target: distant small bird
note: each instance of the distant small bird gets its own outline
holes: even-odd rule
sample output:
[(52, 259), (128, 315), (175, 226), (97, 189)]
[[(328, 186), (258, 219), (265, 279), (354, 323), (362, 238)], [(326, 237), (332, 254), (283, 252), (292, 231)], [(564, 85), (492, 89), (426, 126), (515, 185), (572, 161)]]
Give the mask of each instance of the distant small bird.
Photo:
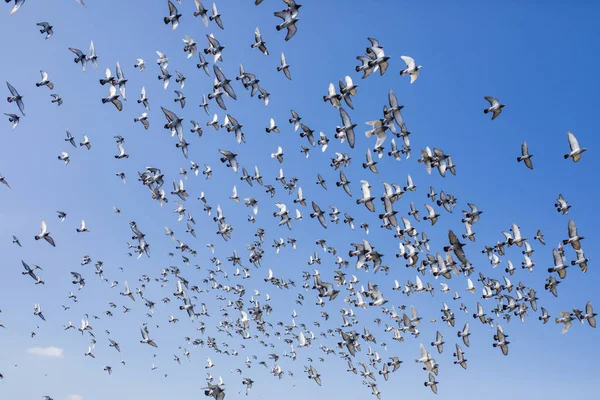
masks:
[(42, 220), (41, 223), (41, 233), (35, 236), (35, 240), (45, 239), (48, 243), (54, 247), (56, 247), (56, 245), (54, 239), (50, 236), (50, 232), (48, 231), (47, 230), (47, 226), (44, 220)]
[(287, 64), (285, 56), (283, 52), (282, 51), (280, 58), (281, 62), (281, 66), (277, 67), (277, 71), (283, 71), (286, 77), (290, 80), (292, 79), (291, 76), (289, 69), (290, 66)]
[(419, 71), (422, 67), (421, 65), (417, 66), (415, 63), (414, 59), (408, 56), (401, 56), (401, 59), (406, 63), (406, 67), (404, 70), (400, 71), (400, 75), (403, 76), (408, 74), (411, 78), (411, 84), (418, 78), (419, 72)]
[(80, 147), (85, 146), (89, 151), (91, 148), (91, 143), (86, 135), (84, 135), (83, 140), (83, 142), (80, 142), (79, 145)]
[(178, 27), (179, 23), (179, 18), (183, 15), (178, 13), (178, 9), (176, 7), (171, 1), (172, 0), (168, 0), (169, 14), (169, 16), (164, 17), (164, 23), (168, 25), (170, 22), (172, 25), (172, 30), (174, 30)]
[[(296, 24), (299, 20), (297, 17), (298, 13), (298, 9), (302, 6), (296, 4), (293, 10), (289, 8), (285, 10), (277, 12), (274, 12), (275, 17), (282, 18), (283, 22), (276, 26), (276, 30), (280, 31), (287, 28), (287, 33), (284, 41), (288, 41), (296, 34), (297, 30)], [(295, 3), (296, 2), (290, 2)]]
[(528, 146), (526, 141), (525, 140), (522, 144), (521, 149), (522, 156), (518, 157), (517, 158), (518, 163), (519, 162), (523, 161), (526, 166), (530, 169), (533, 169), (531, 158), (533, 155), (528, 152)]
[(42, 29), (40, 29), (40, 33), (44, 34), (45, 32), (46, 36), (45, 39), (49, 39), (53, 34), (53, 26), (50, 25), (46, 22), (38, 22), (40, 23), (36, 23), (36, 25), (42, 27)]
[(216, 3), (213, 2), (212, 9), (212, 13), (213, 15), (209, 17), (210, 22), (211, 21), (213, 21), (220, 27), (218, 28), (224, 29), (223, 24), (221, 19), (221, 15), (218, 11), (217, 8)]
[(120, 94), (116, 92), (118, 91), (117, 90), (115, 86), (111, 85), (109, 89), (109, 96), (105, 98), (102, 98), (102, 103), (104, 104), (110, 102), (115, 105), (118, 111), (122, 111), (123, 105), (122, 107), (122, 103), (119, 99)]
[(265, 131), (268, 133), (274, 132), (276, 133), (280, 133), (280, 131), (273, 118), (270, 118), (270, 123), (269, 127), (265, 128)]
[(493, 113), (492, 120), (494, 120), (502, 111), (502, 110), (505, 106), (505, 104), (500, 104), (497, 98), (490, 96), (486, 96), (483, 98), (489, 102), (491, 106), (488, 108), (484, 109), (484, 114), (487, 114), (491, 112)]
[(53, 103), (57, 103), (58, 107), (59, 106), (63, 104), (63, 101), (59, 94), (50, 94), (51, 97), (53, 97), (53, 100), (50, 101)]
[(136, 59), (136, 65), (135, 63), (134, 68), (139, 68), (141, 73), (145, 68), (145, 61), (143, 59), (139, 58)]
[(82, 218), (80, 225), (80, 227), (75, 230), (79, 233), (85, 232), (89, 232), (90, 231), (86, 228), (86, 224), (84, 220)]
[(70, 162), (70, 159), (69, 154), (65, 152), (61, 152), (61, 155), (59, 156), (58, 157), (59, 160), (64, 161), (66, 167)]
[(10, 113), (4, 113), (4, 115), (8, 116), (9, 120), (9, 122), (13, 123), (12, 129), (15, 129), (18, 124), (19, 124), (20, 118), (18, 115)]
[[(6, 82), (8, 88), (12, 95), (7, 98), (7, 102), (11, 103), (15, 102), (23, 116), (25, 116), (24, 109), (23, 96), (21, 96), (15, 88), (8, 82)], [(9, 114), (4, 114), (7, 115)]]
[(200, 16), (204, 24), (204, 25), (208, 27), (209, 20), (207, 15), (208, 11), (199, 0), (194, 0), (197, 11), (194, 12), (194, 17), (196, 17)]
[(9, 184), (6, 180), (6, 178), (0, 174), (0, 183), (1, 183), (7, 187), (7, 188), (11, 189), (10, 185)]
[(268, 49), (266, 47), (266, 43), (262, 38), (262, 36), (258, 27), (256, 27), (255, 32), (255, 43), (251, 45), (251, 48), (258, 48), (263, 54), (268, 55), (269, 55)]
[(36, 87), (47, 86), (51, 91), (54, 87), (54, 84), (48, 79), (48, 75), (46, 72), (42, 71), (40, 71), (42, 79), (41, 80), (41, 81), (36, 83)]
[(582, 153), (586, 151), (588, 149), (586, 148), (582, 148), (580, 147), (577, 139), (574, 134), (569, 131), (568, 134), (568, 139), (569, 143), (570, 151), (569, 153), (564, 155), (564, 159), (572, 158), (574, 162), (578, 162), (580, 160)]

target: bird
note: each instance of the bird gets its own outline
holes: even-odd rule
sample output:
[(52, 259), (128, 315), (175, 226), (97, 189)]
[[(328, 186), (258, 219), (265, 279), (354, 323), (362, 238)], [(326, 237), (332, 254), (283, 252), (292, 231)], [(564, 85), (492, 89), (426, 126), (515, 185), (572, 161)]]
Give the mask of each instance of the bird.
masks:
[(20, 117), (18, 115), (10, 113), (5, 113), (3, 114), (9, 117), (9, 122), (13, 123), (12, 129), (15, 129), (18, 125), (20, 121)]
[(58, 107), (59, 106), (63, 104), (63, 101), (60, 95), (52, 93), (52, 94), (49, 95), (54, 99), (50, 101), (53, 103), (57, 103)]
[(85, 232), (89, 232), (90, 231), (86, 228), (86, 224), (84, 220), (82, 218), (81, 222), (80, 227), (75, 230), (79, 233)]
[(45, 34), (46, 34), (45, 39), (49, 39), (53, 34), (53, 26), (51, 25), (47, 22), (39, 22), (35, 24), (43, 28), (41, 30), (40, 28), (40, 33)]
[(46, 240), (48, 243), (54, 247), (56, 247), (56, 245), (54, 239), (50, 236), (50, 232), (48, 230), (47, 232), (47, 227), (46, 223), (43, 219), (41, 222), (41, 230), (40, 234), (36, 235), (35, 238), (36, 241), (42, 239)]
[(573, 162), (578, 162), (581, 158), (583, 152), (587, 151), (587, 148), (581, 148), (577, 139), (574, 134), (569, 131), (568, 133), (568, 137), (570, 152), (564, 155), (564, 159), (572, 158)]
[(209, 21), (214, 21), (220, 29), (224, 29), (222, 21), (221, 16), (217, 9), (216, 3), (213, 2), (212, 9), (212, 14), (213, 15), (209, 16)]
[[(24, 109), (23, 96), (19, 94), (17, 90), (8, 82), (6, 82), (9, 90), (11, 94), (12, 95), (7, 98), (8, 103), (16, 103), (22, 115), (25, 116)], [(7, 115), (9, 114), (4, 114)]]
[(417, 66), (415, 63), (414, 59), (408, 56), (401, 56), (401, 58), (406, 64), (406, 68), (400, 71), (400, 75), (402, 76), (406, 75), (410, 75), (411, 79), (411, 84), (418, 78), (419, 72), (419, 71), (422, 67), (421, 65)]
[(280, 31), (287, 28), (287, 33), (285, 37), (285, 41), (289, 41), (297, 32), (297, 28), (296, 24), (299, 20), (297, 17), (298, 13), (297, 9), (300, 7), (297, 5), (295, 11), (289, 8), (285, 10), (274, 12), (275, 16), (283, 20), (280, 24), (276, 25), (276, 30)]
[(172, 26), (172, 30), (174, 30), (178, 27), (179, 23), (179, 19), (183, 15), (178, 13), (178, 10), (171, 0), (168, 0), (169, 14), (170, 15), (163, 18), (164, 22), (167, 26), (170, 23)]
[(268, 55), (270, 55), (266, 46), (266, 42), (263, 40), (262, 36), (258, 27), (256, 27), (255, 32), (255, 43), (251, 45), (251, 48), (258, 48), (263, 54)]
[(102, 103), (104, 104), (109, 102), (113, 104), (117, 109), (118, 111), (122, 111), (123, 107), (121, 100), (119, 100), (120, 95), (121, 94), (117, 93), (117, 90), (115, 86), (111, 84), (109, 88), (109, 94), (106, 98), (102, 98)]
[(282, 52), (280, 57), (281, 65), (277, 67), (277, 71), (283, 71), (284, 75), (288, 78), (286, 79), (292, 80), (290, 70), (289, 72), (289, 67), (290, 67), (287, 63), (284, 53)]
[(11, 189), (10, 185), (9, 184), (6, 179), (6, 177), (1, 174), (0, 175), (0, 183), (1, 183), (7, 187), (7, 188)]
[(136, 58), (136, 63), (134, 64), (134, 68), (139, 68), (140, 72), (143, 72), (145, 68), (145, 62), (144, 60), (140, 58)]
[(91, 143), (86, 135), (84, 135), (83, 140), (83, 142), (80, 142), (79, 145), (80, 147), (85, 146), (89, 151), (91, 148)]
[(88, 56), (83, 53), (82, 51), (76, 48), (69, 47), (69, 50), (75, 54), (77, 56), (73, 59), (75, 63), (81, 63), (82, 67), (82, 71), (85, 72), (86, 64), (88, 60)]
[(203, 5), (200, 0), (194, 0), (195, 2), (196, 10), (193, 15), (196, 17), (200, 16), (204, 24), (204, 25), (208, 27), (209, 20), (207, 15), (208, 11)]
[(148, 114), (145, 112), (140, 115), (141, 116), (135, 117), (134, 118), (134, 122), (141, 122), (146, 130), (148, 130), (150, 125), (149, 121), (148, 120)]
[(528, 146), (526, 141), (524, 141), (521, 146), (521, 156), (516, 158), (518, 162), (519, 162), (523, 161), (526, 166), (530, 169), (532, 170), (533, 169), (533, 165), (531, 159), (532, 156), (533, 158), (533, 154), (530, 154), (528, 150)]
[(46, 86), (47, 87), (51, 90), (54, 89), (54, 84), (49, 80), (48, 75), (46, 72), (42, 71), (40, 71), (41, 77), (41, 81), (36, 83), (36, 87)]
[(149, 337), (149, 331), (147, 326), (146, 325), (141, 327), (142, 341), (141, 339), (140, 343), (147, 344), (153, 347), (158, 347), (155, 342), (151, 339)]
[(494, 120), (502, 111), (502, 110), (505, 106), (505, 104), (500, 104), (497, 98), (490, 96), (485, 96), (484, 99), (490, 103), (490, 107), (485, 109), (484, 108), (484, 113), (487, 114), (491, 112), (492, 114), (492, 120)]

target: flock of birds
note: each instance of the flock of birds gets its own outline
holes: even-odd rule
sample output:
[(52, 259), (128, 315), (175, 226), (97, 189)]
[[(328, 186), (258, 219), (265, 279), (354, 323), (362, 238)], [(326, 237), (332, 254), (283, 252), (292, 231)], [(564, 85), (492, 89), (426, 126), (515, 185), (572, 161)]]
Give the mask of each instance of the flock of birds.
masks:
[[(544, 325), (552, 317), (538, 301), (536, 288), (512, 282), (518, 270), (509, 259), (501, 279), (494, 279), (470, 263), (463, 240), (475, 242), (474, 228), (484, 213), (472, 202), (463, 212), (464, 233), (447, 232), (448, 245), (432, 251), (427, 234), (414, 224), (422, 220), (432, 228), (443, 213), (451, 213), (459, 202), (452, 194), (429, 187), (425, 215), (411, 202), (400, 207), (402, 196), (418, 188), (409, 174), (405, 185), (383, 182), (383, 191), (376, 195), (366, 179), (360, 180), (360, 194), (354, 203), (377, 216), (381, 224), (378, 239), (386, 235), (400, 247), (392, 262), (367, 239), (351, 244), (349, 251), (334, 248), (322, 237), (318, 224), (308, 228), (318, 238), (307, 261), (313, 271), (302, 271), (302, 283), (261, 266), (266, 251), (278, 253), (287, 246), (295, 250), (297, 239), (277, 237), (303, 220), (302, 207), (308, 207), (322, 228), (342, 222), (355, 231), (355, 218), (333, 205), (322, 209), (323, 198), (305, 198), (299, 180), (280, 169), (273, 183), (263, 176), (257, 166), (245, 168), (243, 146), (239, 150), (219, 149), (220, 159), (246, 185), (244, 191), (263, 190), (273, 198), (282, 191), (286, 195), (272, 205), (259, 203), (267, 210), (270, 206), (282, 232), (269, 232), (259, 227), (247, 245), (248, 262), (236, 251), (223, 262), (214, 255), (217, 244), (206, 245), (212, 253), (209, 269), (196, 265), (196, 270), (206, 275), (193, 284), (192, 271), (173, 266), (163, 268), (159, 276), (140, 275), (137, 287), (104, 278), (103, 261), (95, 261), (95, 275), (112, 288), (121, 288), (121, 308), (113, 297), (102, 321), (111, 318), (119, 308), (126, 313), (141, 300), (148, 312), (140, 328), (140, 344), (158, 347), (152, 335), (159, 326), (149, 323), (157, 303), (143, 294), (151, 284), (175, 289), (161, 300), (165, 307), (178, 302), (167, 322), (175, 325), (183, 314), (195, 322), (202, 337), (186, 337), (172, 359), (177, 363), (192, 356), (186, 345), (229, 355), (247, 395), (254, 384), (251, 367), (261, 365), (279, 379), (295, 373), (281, 364), (285, 357), (304, 364), (304, 374), (318, 385), (322, 383), (315, 361), (302, 355), (303, 347), (318, 347), (323, 355), (346, 360), (348, 373), (362, 376), (362, 381), (378, 399), (381, 395), (378, 379), (388, 380), (404, 363), (400, 356), (381, 357), (376, 344), (388, 351), (387, 339), (402, 343), (407, 335), (417, 339), (424, 322), (415, 306), (392, 305), (390, 290), (407, 296), (442, 293), (441, 323), (432, 317), (429, 324), (442, 323), (456, 330), (455, 339), (445, 338), (439, 330), (426, 331), (414, 359), (427, 372), (423, 384), (437, 394), (439, 366), (434, 356), (443, 352), (446, 342), (453, 347), (454, 364), (467, 368), (466, 350), (470, 344), (470, 320), (493, 327), (490, 343), (504, 355), (509, 355), (509, 337), (507, 326), (513, 316), (523, 322), (533, 313)], [(268, 105), (271, 94), (261, 86), (258, 77), (241, 67), (236, 86), (222, 71), (224, 45), (211, 33), (204, 49), (188, 35), (183, 40), (187, 59), (199, 58), (198, 68), (213, 81), (213, 92), (203, 97), (200, 107), (208, 116), (214, 104), (225, 112), (222, 125), (217, 112), (205, 126), (232, 132), (238, 145), (246, 142), (242, 124), (227, 111), (226, 101), (236, 100), (236, 90), (245, 89)], [(196, 222), (190, 211), (187, 175), (212, 177), (212, 167), (189, 161), (192, 166), (180, 168), (180, 177), (173, 179), (173, 190), (165, 189), (167, 178), (159, 167), (148, 167), (137, 173), (138, 182), (149, 190), (148, 198), (162, 205), (174, 201), (177, 221), (185, 225), (184, 233), (177, 234), (167, 226), (164, 234), (176, 243), (171, 257), (178, 251), (184, 264), (190, 266), (198, 254), (192, 243), (197, 237)], [(341, 122), (332, 138), (309, 128), (293, 109), (288, 124), (306, 140), (300, 150), (307, 158), (314, 147), (325, 153), (336, 140), (352, 149), (359, 144), (350, 115), (358, 85), (347, 75), (337, 85), (331, 83), (322, 99), (339, 113)], [(371, 129), (365, 132), (366, 139), (375, 137), (375, 146), (364, 149), (364, 172), (378, 174), (378, 161), (385, 156), (398, 160), (411, 158), (411, 141), (400, 103), (391, 89), (381, 118), (367, 122)], [(557, 286), (576, 265), (585, 273), (589, 265), (582, 246), (583, 238), (573, 220), (567, 221), (564, 239), (552, 251), (554, 266), (549, 268), (544, 289), (557, 296)], [(179, 114), (186, 106), (185, 77), (179, 70), (173, 75), (168, 69), (171, 60), (159, 50), (156, 68), (165, 91), (175, 79), (177, 111), (161, 106), (166, 128), (185, 158), (189, 156), (183, 118)], [(532, 258), (534, 241), (545, 247), (544, 235), (539, 229), (529, 241), (514, 222), (495, 244), (491, 243), (481, 250), (495, 269), (509, 250), (518, 247), (522, 256), (521, 269), (533, 270), (535, 263)], [(296, 291), (295, 304), (312, 301), (322, 309), (319, 316), (301, 315), (294, 310), (289, 322), (271, 320), (274, 304), (269, 295), (246, 287), (256, 278), (278, 290)], [(199, 17), (205, 25), (224, 29), (224, 19), (214, 2), (211, 11), (195, 0), (195, 11), (184, 14), (171, 0), (166, 1), (164, 23), (177, 30), (182, 18)], [(375, 73), (386, 74), (389, 58), (378, 40), (368, 37), (369, 44), (355, 69), (364, 79)], [(113, 75), (109, 67), (98, 83), (108, 87), (108, 96), (101, 101), (123, 111), (128, 79), (118, 61)], [(122, 348), (107, 328), (104, 333), (92, 327), (87, 316), (78, 328), (70, 322), (63, 328), (88, 334), (90, 343), (85, 356), (93, 359), (96, 346), (107, 346), (120, 353)], [(451, 156), (439, 148), (421, 150), (419, 160), (430, 175), (435, 170), (443, 177), (458, 172)], [(227, 241), (235, 236), (234, 225), (219, 203), (214, 211), (203, 191), (198, 203), (216, 225), (216, 235)], [(395, 274), (394, 265), (403, 259), (415, 272), (415, 279), (383, 287), (369, 281), (368, 271)], [(283, 0), (286, 8), (273, 14), (281, 20), (275, 30), (285, 32), (285, 42), (296, 36), (301, 5), (292, 0)], [(344, 171), (353, 157), (341, 150), (334, 152), (330, 166), (338, 177), (334, 185), (354, 199), (353, 182)], [(589, 301), (582, 309), (560, 312), (554, 319), (565, 334), (576, 321), (597, 327), (592, 305)], [(130, 222), (133, 243), (127, 243), (130, 257), (150, 257), (150, 245), (142, 223)], [(14, 129), (25, 115), (25, 101), (15, 86), (7, 82), (12, 112), (5, 113)], [(216, 335), (254, 341), (271, 352), (267, 359), (261, 359), (244, 345), (234, 349)], [(90, 64), (98, 71), (99, 57), (92, 42), (86, 55), (81, 49), (69, 48), (84, 72)], [(204, 394), (222, 400), (228, 391), (222, 378), (214, 379), (209, 372)], [(571, 132), (567, 134), (569, 149), (563, 157), (577, 163), (585, 151)], [(144, 86), (137, 102), (146, 110), (134, 119), (149, 130), (150, 103)], [(44, 285), (42, 267), (22, 261), (23, 275), (30, 277), (35, 285)], [(399, 76), (409, 76), (411, 85), (417, 80), (421, 68), (411, 57), (401, 56), (406, 65)], [(221, 313), (218, 327), (208, 327), (204, 321), (209, 315), (208, 296), (213, 296), (222, 305), (209, 313)], [(380, 332), (371, 332), (359, 319), (354, 309), (370, 309)], [(251, 210), (247, 223), (258, 223), (259, 199), (247, 195), (242, 203)], [(492, 96), (484, 96), (490, 105), (483, 112), (498, 118), (505, 106)], [(42, 239), (52, 246), (60, 247), (43, 220), (35, 241)], [(71, 271), (73, 287), (85, 294), (86, 271)], [(258, 27), (251, 47), (268, 56), (269, 50)], [(524, 141), (517, 161), (533, 170), (532, 155)], [(115, 135), (116, 159), (128, 158), (124, 137)], [(87, 135), (79, 144), (67, 129), (64, 141), (74, 147), (93, 148)], [(460, 299), (461, 292), (482, 293), (475, 305), (468, 308)], [(282, 52), (277, 70), (291, 80), (291, 68)], [(54, 90), (54, 84), (47, 73), (41, 70), (41, 80), (34, 85)], [(570, 206), (561, 193), (555, 205), (559, 213), (568, 214)], [(51, 39), (54, 27), (48, 22), (39, 22), (40, 33)], [(270, 157), (285, 165), (285, 151), (279, 145)], [(265, 130), (268, 134), (283, 131), (272, 117)], [(191, 134), (203, 136), (202, 123), (191, 120)], [(133, 67), (143, 73), (152, 67), (139, 57)], [(333, 189), (320, 173), (315, 183), (324, 191)], [(46, 322), (41, 303), (35, 303), (33, 314)], [(457, 311), (465, 312), (467, 321), (456, 329)], [(451, 290), (458, 277), (465, 277), (466, 288)], [(359, 225), (367, 238), (372, 227), (366, 220)], [(57, 157), (67, 166), (71, 159), (66, 150)], [(52, 92), (52, 104), (63, 105), (62, 97)], [(26, 0), (15, 0), (11, 14), (20, 9)], [(229, 199), (241, 204), (236, 185)], [(0, 177), (0, 182), (10, 189), (10, 174)], [(369, 348), (365, 363), (358, 357), (363, 348)], [(69, 217), (66, 211), (56, 212), (61, 223)], [(88, 233), (84, 219), (75, 232)], [(94, 263), (89, 256), (84, 256), (81, 266)], [(126, 184), (127, 174), (117, 171), (116, 175)], [(111, 375), (115, 368), (107, 364), (102, 369)], [(14, 246), (22, 247), (21, 240), (13, 235)], [(71, 292), (67, 298), (77, 303), (77, 295)], [(429, 278), (439, 281), (440, 289), (436, 289)], [(390, 150), (383, 146), (391, 135)], [(215, 366), (209, 357), (205, 369)], [(204, 56), (212, 56), (212, 68)], [(203, 334), (215, 328), (215, 336)], [(209, 235), (204, 224), (202, 238)], [(296, 323), (297, 318), (305, 319), (306, 323)], [(113, 213), (122, 214), (116, 206)]]

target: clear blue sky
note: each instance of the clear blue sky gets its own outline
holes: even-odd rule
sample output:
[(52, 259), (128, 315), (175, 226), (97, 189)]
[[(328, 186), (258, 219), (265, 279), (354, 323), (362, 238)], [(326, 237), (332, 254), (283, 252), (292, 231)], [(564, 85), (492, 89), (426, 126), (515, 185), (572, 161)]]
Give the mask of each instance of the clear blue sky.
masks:
[[(162, 288), (156, 280), (162, 268), (178, 264), (184, 277), (203, 288), (211, 255), (205, 244), (212, 243), (232, 282), (246, 285), (246, 307), (254, 289), (271, 296), (274, 312), (265, 318), (283, 333), (276, 323), (290, 324), (293, 309), (314, 334), (340, 326), (346, 291), (324, 309), (332, 316), (327, 323), (320, 318), (315, 293), (300, 287), (309, 256), (318, 250), (324, 263), (318, 268), (326, 281), (332, 280), (335, 259), (313, 243), (323, 237), (347, 260), (350, 244), (366, 238), (382, 253), (390, 275), (347, 269), (366, 287), (368, 280), (378, 283), (390, 305), (415, 305), (423, 319), (420, 336), (399, 343), (372, 322), (377, 316), (390, 323), (378, 308), (356, 309), (359, 332), (366, 324), (379, 340), (373, 347), (384, 359), (397, 355), (405, 364), (386, 381), (376, 375), (382, 398), (434, 396), (423, 384), (428, 375), (413, 360), (419, 356), (419, 342), (428, 346), (439, 329), (447, 341), (443, 355), (434, 355), (440, 366), (438, 398), (505, 398), (516, 393), (529, 398), (590, 397), (600, 389), (595, 372), (598, 358), (597, 331), (577, 322), (565, 336), (552, 320), (543, 326), (532, 309), (524, 324), (515, 318), (502, 324), (511, 341), (509, 357), (492, 347), (494, 330), (470, 318), (479, 300), (489, 314), (496, 302), (466, 292), (466, 277), (454, 277), (448, 282), (452, 293), (405, 295), (392, 291), (393, 279), (414, 281), (416, 272), (395, 259), (398, 243), (362, 205), (356, 205), (362, 178), (369, 181), (377, 198), (382, 194), (382, 180), (404, 186), (409, 173), (418, 187), (393, 205), (405, 217), (412, 200), (424, 216), (428, 186), (454, 194), (460, 201), (452, 215), (442, 210), (437, 226), (412, 222), (430, 237), (433, 255), (447, 245), (448, 228), (462, 234), (461, 212), (469, 201), (485, 211), (475, 228), (477, 240), (464, 249), (477, 271), (500, 280), (509, 259), (518, 270), (510, 280), (536, 288), (539, 301), (553, 316), (591, 301), (600, 309), (597, 237), (599, 193), (593, 159), (598, 148), (596, 113), (599, 5), (592, 2), (463, 2), (460, 6), (439, 1), (303, 1), (297, 35), (286, 43), (273, 12), (284, 8), (282, 1), (266, 0), (257, 8), (252, 0), (218, 1), (225, 31), (193, 17), (193, 0), (177, 4), (183, 16), (175, 32), (161, 20), (168, 12), (167, 1), (88, 0), (86, 9), (72, 0), (57, 3), (28, 1), (11, 17), (9, 4), (0, 12), (4, 77), (24, 96), (26, 116), (14, 131), (2, 115), (0, 169), (13, 189), (0, 187), (0, 243), (3, 277), (0, 281), (0, 342), (0, 399), (37, 399), (50, 394), (54, 399), (201, 398), (207, 356), (216, 364), (211, 375), (225, 379), (228, 399), (243, 396), (242, 377), (229, 371), (239, 368), (256, 382), (248, 398), (306, 398), (314, 395), (361, 400), (371, 395), (358, 376), (346, 373), (346, 362), (330, 354), (321, 363), (320, 343), (334, 349), (340, 337), (318, 338), (309, 349), (297, 348), (298, 360), (280, 359), (280, 366), (296, 376), (277, 379), (257, 362), (290, 350), (282, 339), (260, 337), (275, 348), (215, 331), (227, 302), (217, 300), (215, 290), (197, 296), (196, 304), (206, 303), (209, 313), (204, 337), (177, 307), (174, 276)], [(163, 169), (168, 193), (180, 167), (191, 166), (164, 127), (161, 105), (183, 116), (190, 161), (213, 166), (212, 180), (190, 174), (185, 182), (190, 195), (185, 205), (196, 219), (197, 240), (185, 232), (185, 221), (177, 223), (174, 197), (161, 209), (137, 179), (137, 172), (149, 165)], [(247, 143), (238, 146), (232, 134), (204, 126), (216, 111), (222, 124), (225, 113), (212, 101), (210, 118), (199, 106), (202, 95), (212, 92), (212, 82), (182, 50), (184, 35), (193, 36), (202, 52), (210, 32), (225, 46), (221, 68), (232, 83), (239, 100), (225, 99), (230, 114), (243, 124)], [(366, 122), (380, 118), (390, 88), (397, 94), (411, 137), (412, 155), (409, 160), (379, 159), (377, 176), (362, 168), (367, 147), (374, 147), (374, 139), (365, 139)], [(292, 231), (276, 225), (274, 201), (295, 205), (275, 178), (281, 166), (287, 177), (297, 177), (306, 197), (325, 209), (331, 204), (355, 217), (356, 230), (329, 222), (326, 230), (309, 217), (309, 207), (300, 207), (305, 220), (294, 222)], [(575, 219), (590, 266), (587, 274), (571, 266), (556, 299), (543, 289), (554, 246), (567, 237), (567, 220)], [(330, 82), (335, 82), (349, 74), (359, 86), (350, 118), (358, 125), (355, 149), (333, 139), (340, 113), (322, 100)], [(535, 249), (533, 274), (521, 269), (522, 249), (511, 247), (494, 270), (480, 250), (496, 243), (515, 221)], [(278, 192), (273, 200), (256, 184), (251, 188), (219, 160), (218, 148), (236, 151), (241, 165), (252, 171), (255, 164)], [(377, 38), (391, 57), (389, 71), (362, 79), (354, 69), (368, 44), (367, 37)], [(128, 80), (123, 112), (101, 102), (108, 89), (98, 84), (108, 66), (113, 73), (118, 60)], [(428, 175), (416, 161), (425, 146), (442, 148), (457, 164), (457, 176)], [(306, 161), (299, 148), (307, 144), (287, 121), (293, 108), (316, 134), (322, 130), (333, 140), (325, 153), (314, 147)], [(169, 72), (181, 71), (186, 77), (184, 111), (174, 102), (175, 78), (165, 92), (158, 78), (157, 49), (169, 56)], [(214, 234), (218, 228), (196, 199), (202, 190), (215, 211), (219, 203), (235, 229), (229, 243)], [(272, 95), (267, 108), (234, 80), (241, 62)], [(452, 363), (456, 332), (468, 320), (472, 328), (467, 371)], [(129, 221), (136, 221), (151, 245), (151, 258), (128, 258)], [(354, 195), (352, 199), (334, 185), (339, 173), (328, 166), (335, 151), (348, 152), (353, 162), (345, 169)], [(61, 329), (70, 320), (77, 326), (86, 312), (101, 317), (91, 321), (97, 340), (94, 359), (85, 356), (89, 336)], [(249, 264), (246, 248), (258, 226), (266, 229), (265, 258), (259, 271)], [(119, 295), (126, 280), (134, 292), (143, 273), (151, 278), (143, 294), (157, 304), (151, 320), (139, 295), (134, 302)], [(166, 224), (199, 255), (191, 261), (202, 270), (186, 266), (163, 229)], [(241, 353), (236, 358), (184, 343), (184, 337), (216, 339)], [(87, 51), (92, 39), (99, 57), (100, 71), (74, 64), (70, 46)], [(234, 184), (241, 196), (259, 199), (257, 224), (245, 222), (250, 209), (229, 199)], [(588, 150), (577, 164), (565, 159), (569, 129)], [(424, 68), (414, 85), (398, 73), (405, 66), (399, 56), (410, 55)], [(135, 101), (145, 85), (151, 107), (149, 131), (132, 119), (145, 110)], [(296, 282), (298, 287), (283, 291), (262, 282), (269, 269)], [(226, 260), (235, 248), (251, 271), (252, 279), (233, 278), (234, 267)], [(104, 262), (104, 277), (120, 284), (113, 289), (94, 274), (93, 264), (79, 265), (84, 254)], [(481, 113), (489, 94), (507, 105), (496, 121)], [(43, 287), (22, 274), (21, 260), (42, 266)], [(535, 168), (532, 172), (516, 161), (522, 141), (527, 140)], [(307, 379), (303, 369), (308, 356), (323, 378), (322, 388)], [(296, 237), (298, 249), (285, 248), (276, 256), (271, 241), (280, 237)], [(33, 240), (44, 218), (58, 246)], [(269, 57), (250, 47), (257, 25), (268, 45)], [(441, 302), (446, 302), (456, 314), (456, 330), (441, 322)], [(140, 343), (139, 326), (148, 321), (157, 350)], [(81, 142), (85, 133), (92, 143), (91, 151), (64, 142), (66, 128)], [(559, 215), (552, 205), (560, 192), (572, 206), (568, 216)], [(124, 136), (129, 159), (116, 160), (115, 134)], [(292, 82), (276, 70), (282, 50), (291, 66)], [(31, 348), (63, 348), (62, 358), (34, 355)], [(44, 21), (54, 25), (54, 36), (46, 41), (34, 23)], [(36, 88), (40, 69), (48, 73), (56, 89)], [(71, 282), (70, 271), (80, 271), (88, 283), (81, 292)], [(201, 139), (189, 132), (191, 119), (200, 122), (205, 132)], [(456, 289), (469, 309), (468, 317), (451, 297)], [(281, 145), (286, 155), (282, 166), (269, 156)], [(279, 124), (281, 134), (265, 134), (271, 116)], [(121, 344), (122, 354), (109, 347), (105, 329)], [(147, 69), (141, 73), (132, 67), (138, 57), (146, 59)], [(532, 240), (538, 228), (545, 232), (546, 247)], [(314, 183), (318, 172), (329, 182), (326, 192)], [(41, 303), (46, 322), (33, 315), (33, 303)], [(63, 150), (72, 156), (68, 167), (56, 159)], [(50, 104), (50, 92), (62, 95), (64, 105)], [(17, 107), (2, 100), (2, 112), (17, 113)], [(81, 218), (86, 220), (90, 233), (76, 233)], [(441, 283), (429, 274), (421, 279), (439, 289)], [(246, 356), (258, 356), (250, 370), (243, 367)], [(363, 220), (372, 226), (368, 237), (358, 227)], [(367, 362), (368, 342), (355, 360)], [(56, 209), (69, 213), (64, 223), (58, 221)], [(191, 351), (192, 362), (185, 359), (179, 344)], [(22, 249), (11, 243), (13, 233), (22, 241)], [(299, 292), (306, 298), (302, 307), (294, 302)], [(239, 317), (235, 309), (227, 308), (231, 322)], [(70, 290), (78, 296), (78, 304), (67, 298)], [(126, 186), (114, 174), (127, 173)], [(102, 370), (105, 365), (113, 366), (112, 377)], [(170, 304), (159, 302), (165, 295), (173, 298)], [(113, 215), (112, 206), (120, 207), (122, 215)], [(170, 313), (181, 320), (169, 325)], [(172, 360), (178, 353), (182, 367)], [(122, 305), (133, 308), (123, 315)], [(568, 259), (576, 257), (569, 246)]]

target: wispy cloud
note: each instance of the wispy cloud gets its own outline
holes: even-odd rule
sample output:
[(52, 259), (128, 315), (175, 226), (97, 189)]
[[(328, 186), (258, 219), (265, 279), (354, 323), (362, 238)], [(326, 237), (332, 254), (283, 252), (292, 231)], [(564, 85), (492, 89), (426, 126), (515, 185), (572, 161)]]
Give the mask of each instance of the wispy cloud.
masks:
[(72, 394), (74, 395), (70, 395), (65, 399), (68, 400), (82, 400), (84, 399), (83, 396), (76, 394)]
[(46, 357), (51, 357), (62, 358), (64, 357), (63, 350), (62, 348), (54, 347), (50, 346), (52, 347), (36, 347), (27, 349), (27, 353), (37, 356)]

